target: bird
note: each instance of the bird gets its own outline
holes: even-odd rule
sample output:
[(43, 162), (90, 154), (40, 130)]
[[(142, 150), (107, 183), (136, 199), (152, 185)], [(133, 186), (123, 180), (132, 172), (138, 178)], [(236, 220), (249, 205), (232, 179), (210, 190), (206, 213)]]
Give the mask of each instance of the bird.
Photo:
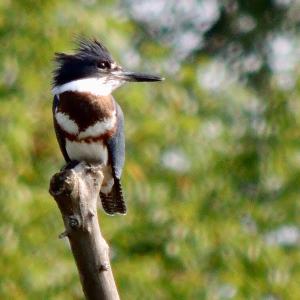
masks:
[(71, 54), (60, 52), (55, 53), (54, 60), (56, 65), (53, 72), (52, 92), (54, 97), (52, 109), (54, 128), (59, 146), (66, 163), (70, 165), (83, 161), (90, 163), (102, 163), (104, 177), (99, 196), (104, 210), (108, 215), (121, 214), (126, 214), (127, 210), (121, 186), (121, 177), (125, 159), (124, 115), (121, 108), (112, 95), (113, 91), (127, 82), (156, 82), (164, 80), (161, 76), (125, 71), (114, 59), (106, 47), (98, 39), (80, 38), (76, 41), (75, 51)]

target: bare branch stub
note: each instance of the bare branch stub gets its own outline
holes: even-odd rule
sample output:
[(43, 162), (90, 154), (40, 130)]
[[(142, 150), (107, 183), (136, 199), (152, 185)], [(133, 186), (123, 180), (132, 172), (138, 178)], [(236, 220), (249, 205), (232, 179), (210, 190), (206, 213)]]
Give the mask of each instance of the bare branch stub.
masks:
[(65, 226), (65, 232), (60, 235), (60, 237), (68, 236), (70, 242), (73, 255), (75, 259), (80, 276), (81, 282), (86, 299), (97, 300), (116, 300), (120, 298), (114, 281), (109, 259), (109, 249), (107, 244), (101, 233), (98, 221), (97, 210), (97, 201), (103, 178), (102, 169), (101, 165), (90, 165), (83, 162), (71, 169), (64, 169), (52, 177), (49, 190), (56, 201), (61, 212)]

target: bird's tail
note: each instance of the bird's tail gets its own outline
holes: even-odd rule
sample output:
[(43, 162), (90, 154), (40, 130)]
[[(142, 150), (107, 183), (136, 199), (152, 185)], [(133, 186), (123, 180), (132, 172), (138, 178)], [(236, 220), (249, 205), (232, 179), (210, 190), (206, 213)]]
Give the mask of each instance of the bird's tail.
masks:
[(126, 214), (127, 210), (122, 191), (122, 188), (121, 183), (119, 178), (114, 177), (114, 184), (110, 193), (107, 194), (100, 192), (100, 197), (103, 208), (105, 212), (111, 215), (118, 213), (121, 214)]

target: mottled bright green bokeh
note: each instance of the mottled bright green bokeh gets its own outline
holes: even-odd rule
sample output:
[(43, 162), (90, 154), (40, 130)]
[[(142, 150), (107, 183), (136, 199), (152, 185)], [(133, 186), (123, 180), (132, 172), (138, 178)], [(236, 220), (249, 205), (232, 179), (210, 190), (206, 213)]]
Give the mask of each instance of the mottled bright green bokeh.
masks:
[[(51, 87), (54, 51), (72, 52), (74, 37), (82, 34), (102, 40), (118, 62), (128, 69), (152, 72), (167, 77), (164, 82), (157, 84), (128, 84), (113, 93), (124, 111), (126, 124), (126, 162), (122, 180), (128, 205), (128, 215), (111, 217), (99, 212), (102, 231), (111, 247), (113, 269), (122, 299), (202, 299), (209, 300), (238, 299), (273, 300), (300, 299), (300, 230), (299, 226), (300, 138), (300, 114), (299, 63), (293, 49), (299, 49), (297, 19), (300, 13), (295, 1), (202, 1), (176, 1), (184, 6), (179, 9), (175, 1), (140, 1), (141, 5), (148, 2), (149, 15), (160, 5), (174, 5), (168, 11), (178, 14), (173, 27), (171, 13), (160, 15), (157, 22), (136, 17), (141, 8), (133, 1), (52, 0), (44, 1), (0, 0), (0, 299), (83, 299), (77, 271), (67, 242), (57, 238), (64, 224), (55, 203), (48, 193), (49, 179), (63, 164), (52, 126), (51, 103)], [(218, 12), (211, 23), (193, 28), (193, 18), (184, 18), (189, 5), (202, 5), (215, 2)], [(192, 50), (191, 42), (201, 36), (202, 40)]]

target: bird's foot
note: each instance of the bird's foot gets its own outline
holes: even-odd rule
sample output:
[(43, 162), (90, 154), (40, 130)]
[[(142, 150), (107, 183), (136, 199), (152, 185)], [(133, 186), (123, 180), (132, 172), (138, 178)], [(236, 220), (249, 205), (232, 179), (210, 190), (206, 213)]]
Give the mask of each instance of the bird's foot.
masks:
[(71, 160), (73, 161), (67, 162), (67, 164), (61, 169), (63, 170), (61, 171), (68, 170), (75, 168), (80, 162), (76, 160)]

